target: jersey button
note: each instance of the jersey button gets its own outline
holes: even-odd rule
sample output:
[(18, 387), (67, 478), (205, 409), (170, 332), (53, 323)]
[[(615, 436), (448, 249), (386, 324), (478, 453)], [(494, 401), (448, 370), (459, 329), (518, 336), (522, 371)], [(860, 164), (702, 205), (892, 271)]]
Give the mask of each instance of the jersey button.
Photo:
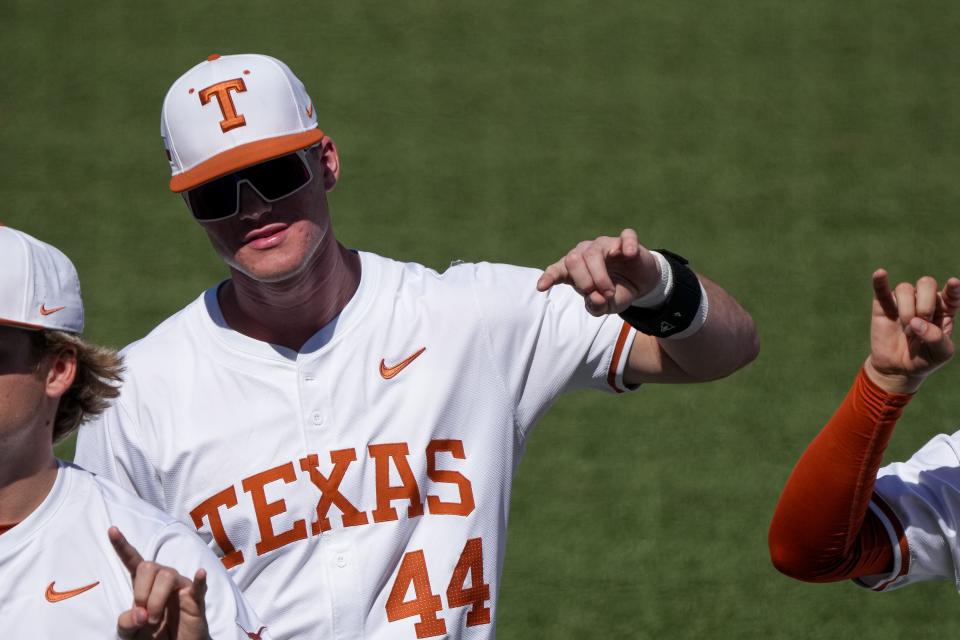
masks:
[(341, 568), (345, 567), (347, 563), (347, 560), (344, 554), (338, 554), (336, 557), (336, 565)]
[(323, 424), (323, 417), (320, 412), (314, 412), (311, 417), (313, 425), (319, 426)]

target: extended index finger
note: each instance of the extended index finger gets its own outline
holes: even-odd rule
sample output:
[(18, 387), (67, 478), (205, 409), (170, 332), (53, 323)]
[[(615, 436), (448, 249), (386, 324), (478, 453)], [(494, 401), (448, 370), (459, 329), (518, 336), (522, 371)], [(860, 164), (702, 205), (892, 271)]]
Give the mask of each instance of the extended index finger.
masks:
[(537, 285), (538, 291), (544, 292), (556, 284), (561, 283), (569, 283), (569, 276), (563, 258), (547, 267), (544, 272), (538, 280)]
[(139, 553), (126, 539), (117, 527), (113, 526), (108, 529), (108, 536), (113, 547), (118, 556), (131, 575), (135, 577), (138, 566), (143, 562), (143, 558)]
[(889, 285), (888, 276), (887, 272), (882, 268), (877, 270), (873, 273), (872, 280), (875, 299), (879, 304), (884, 314), (891, 319), (897, 319), (899, 315), (897, 304)]
[(207, 591), (207, 574), (205, 570), (201, 568), (195, 574), (191, 587), (191, 596), (201, 612), (205, 609), (205, 595)]

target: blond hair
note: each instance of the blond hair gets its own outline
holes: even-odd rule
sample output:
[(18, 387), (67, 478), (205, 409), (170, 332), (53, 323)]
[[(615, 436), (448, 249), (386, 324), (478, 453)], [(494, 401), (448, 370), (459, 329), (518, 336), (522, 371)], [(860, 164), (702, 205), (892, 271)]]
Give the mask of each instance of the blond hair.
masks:
[(86, 343), (77, 335), (60, 331), (45, 330), (33, 332), (33, 345), (39, 357), (38, 368), (42, 369), (49, 358), (57, 355), (69, 348), (75, 349), (77, 356), (76, 376), (71, 386), (60, 400), (54, 421), (53, 442), (57, 443), (72, 433), (84, 422), (102, 413), (109, 405), (111, 400), (118, 396), (123, 370), (122, 358), (115, 350)]

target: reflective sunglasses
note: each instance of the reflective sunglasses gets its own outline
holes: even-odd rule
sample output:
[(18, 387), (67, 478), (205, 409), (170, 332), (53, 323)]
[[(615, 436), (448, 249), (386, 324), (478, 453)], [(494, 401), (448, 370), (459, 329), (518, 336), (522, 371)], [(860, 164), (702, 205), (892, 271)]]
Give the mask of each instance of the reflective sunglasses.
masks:
[(270, 203), (292, 195), (310, 183), (313, 175), (306, 157), (306, 150), (301, 150), (248, 167), (201, 185), (184, 193), (184, 197), (195, 219), (206, 222), (225, 219), (237, 214), (240, 208), (240, 186), (245, 183), (258, 194), (263, 201)]

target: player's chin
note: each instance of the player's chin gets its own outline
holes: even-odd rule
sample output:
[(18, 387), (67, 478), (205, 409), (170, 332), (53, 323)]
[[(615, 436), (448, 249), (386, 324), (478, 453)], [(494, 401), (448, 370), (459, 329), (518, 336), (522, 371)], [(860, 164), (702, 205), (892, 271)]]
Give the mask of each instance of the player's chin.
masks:
[(281, 282), (296, 276), (304, 271), (319, 249), (323, 236), (322, 230), (302, 221), (290, 225), (280, 243), (272, 246), (259, 247), (253, 242), (242, 244), (228, 260), (231, 266), (253, 279), (265, 283)]
[(285, 281), (298, 275), (307, 267), (307, 256), (303, 253), (292, 255), (288, 252), (269, 252), (265, 252), (261, 255), (243, 256), (241, 251), (231, 263), (231, 266), (253, 280), (264, 283), (276, 283)]

